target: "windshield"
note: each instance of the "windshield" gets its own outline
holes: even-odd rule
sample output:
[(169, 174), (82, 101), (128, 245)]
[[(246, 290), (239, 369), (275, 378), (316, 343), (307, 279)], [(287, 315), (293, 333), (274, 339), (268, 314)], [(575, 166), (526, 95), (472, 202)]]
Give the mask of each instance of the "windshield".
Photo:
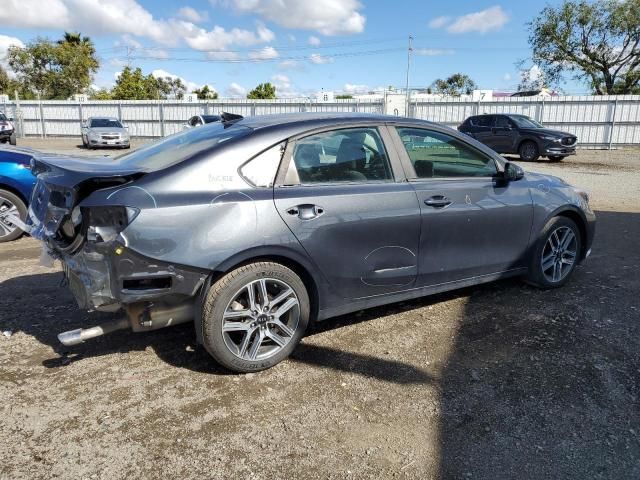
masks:
[(521, 115), (512, 115), (508, 118), (510, 118), (515, 122), (518, 127), (523, 128), (543, 128), (543, 125), (527, 116)]
[(195, 155), (208, 150), (217, 145), (232, 139), (246, 136), (251, 132), (250, 128), (235, 125), (227, 128), (221, 123), (214, 123), (199, 128), (191, 129), (172, 135), (156, 142), (152, 142), (132, 152), (115, 158), (113, 161), (128, 169), (144, 171), (154, 171), (163, 169), (181, 162)]
[(0, 120), (7, 120), (7, 119), (4, 113), (0, 112)]
[(90, 126), (92, 128), (104, 128), (102, 127), (111, 128), (123, 128), (121, 123), (117, 120), (109, 119), (92, 119)]

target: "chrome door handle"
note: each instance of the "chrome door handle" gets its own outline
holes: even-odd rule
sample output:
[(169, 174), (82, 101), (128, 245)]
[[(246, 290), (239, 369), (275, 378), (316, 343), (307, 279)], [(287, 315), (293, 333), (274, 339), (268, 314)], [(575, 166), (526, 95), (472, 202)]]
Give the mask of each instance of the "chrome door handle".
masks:
[(436, 208), (442, 208), (449, 205), (453, 202), (446, 197), (442, 195), (435, 195), (423, 201), (428, 206)]
[(318, 217), (324, 213), (324, 208), (317, 205), (309, 204), (304, 204), (289, 208), (287, 211), (288, 215), (296, 216), (302, 220), (309, 220)]

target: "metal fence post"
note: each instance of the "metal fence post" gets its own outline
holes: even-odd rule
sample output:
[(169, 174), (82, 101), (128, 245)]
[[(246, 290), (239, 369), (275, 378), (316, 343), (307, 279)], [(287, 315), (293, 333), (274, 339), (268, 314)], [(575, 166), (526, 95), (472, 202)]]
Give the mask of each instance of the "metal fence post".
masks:
[(79, 102), (78, 105), (78, 109), (80, 126), (80, 130), (82, 133), (83, 117), (83, 111), (82, 102)]
[(159, 103), (159, 113), (160, 129), (161, 137), (165, 137), (165, 129), (164, 116), (164, 112), (163, 103)]
[(118, 118), (121, 123), (123, 119), (122, 116), (122, 104), (120, 103), (118, 103), (117, 108), (118, 114)]
[(618, 98), (616, 98), (614, 102), (613, 111), (610, 124), (610, 128), (608, 146), (608, 150), (612, 150), (613, 134), (615, 126), (615, 122), (617, 110), (618, 102)]
[(41, 125), (41, 136), (42, 138), (46, 138), (45, 122), (44, 117), (43, 108), (40, 94), (38, 94), (39, 110)]
[(253, 102), (251, 108), (251, 116), (255, 116), (256, 114), (256, 102)]

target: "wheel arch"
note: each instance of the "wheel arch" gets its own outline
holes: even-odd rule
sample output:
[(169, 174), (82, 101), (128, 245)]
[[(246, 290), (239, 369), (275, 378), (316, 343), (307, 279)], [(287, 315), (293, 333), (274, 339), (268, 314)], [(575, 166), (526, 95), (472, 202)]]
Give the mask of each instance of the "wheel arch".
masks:
[(26, 208), (28, 208), (29, 204), (28, 200), (27, 200), (22, 192), (17, 188), (13, 186), (6, 183), (0, 182), (0, 190), (4, 190), (9, 192), (17, 196), (24, 204)]
[(310, 301), (310, 322), (316, 322), (320, 308), (320, 274), (316, 267), (306, 258), (299, 253), (284, 247), (258, 247), (238, 253), (215, 267), (201, 288), (196, 307), (195, 324), (197, 340), (202, 344), (202, 324), (201, 313), (203, 303), (210, 286), (223, 276), (236, 269), (248, 264), (258, 262), (272, 262), (281, 264), (295, 272), (301, 278), (308, 292)]
[(554, 217), (564, 217), (573, 221), (578, 227), (581, 238), (581, 245), (580, 260), (584, 259), (586, 255), (588, 234), (587, 227), (587, 221), (583, 213), (579, 211), (579, 209), (569, 206), (568, 206), (555, 210), (547, 219), (545, 225)]
[(527, 142), (531, 142), (535, 144), (538, 150), (538, 153), (540, 153), (540, 145), (538, 141), (533, 137), (528, 136), (521, 139), (519, 141), (516, 148), (516, 153), (519, 153), (520, 149), (523, 144)]

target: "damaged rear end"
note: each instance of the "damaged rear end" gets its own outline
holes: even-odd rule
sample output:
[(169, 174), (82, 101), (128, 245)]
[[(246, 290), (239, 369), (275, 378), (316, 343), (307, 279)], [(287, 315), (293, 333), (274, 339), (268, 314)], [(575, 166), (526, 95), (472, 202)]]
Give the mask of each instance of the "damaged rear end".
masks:
[[(136, 184), (147, 172), (124, 168), (110, 159), (89, 160), (60, 157), (38, 157), (32, 161), (32, 170), (38, 178), (32, 197), (25, 229), (35, 238), (43, 242), (43, 257), (61, 261), (65, 278), (80, 308), (112, 312), (123, 311), (122, 317), (110, 323), (60, 334), (59, 339), (66, 345), (73, 345), (114, 330), (130, 327), (135, 331), (146, 331), (193, 320), (193, 299), (206, 278), (206, 273), (192, 268), (163, 263), (139, 254), (128, 248), (126, 237), (122, 234), (134, 221), (141, 208), (138, 199), (145, 192)], [(117, 194), (125, 190), (131, 191), (131, 195)]]

